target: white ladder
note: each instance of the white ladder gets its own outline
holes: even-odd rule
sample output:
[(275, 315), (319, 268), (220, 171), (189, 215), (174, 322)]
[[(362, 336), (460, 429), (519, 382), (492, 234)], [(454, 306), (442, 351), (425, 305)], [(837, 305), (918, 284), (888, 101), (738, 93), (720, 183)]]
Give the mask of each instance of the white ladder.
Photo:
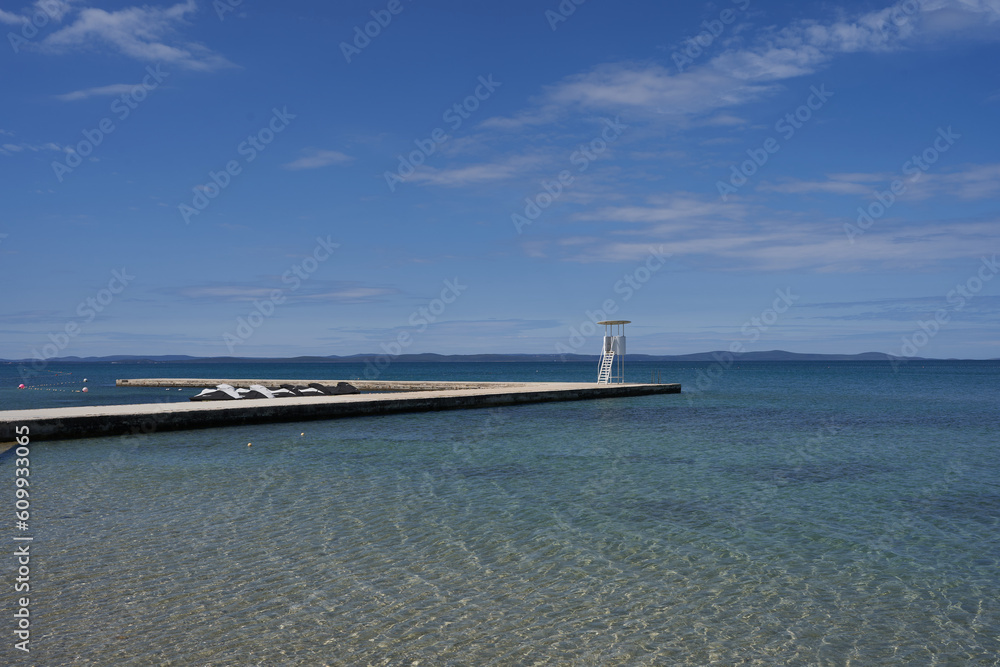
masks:
[(615, 353), (612, 349), (603, 353), (597, 383), (610, 383), (610, 378), (613, 366)]

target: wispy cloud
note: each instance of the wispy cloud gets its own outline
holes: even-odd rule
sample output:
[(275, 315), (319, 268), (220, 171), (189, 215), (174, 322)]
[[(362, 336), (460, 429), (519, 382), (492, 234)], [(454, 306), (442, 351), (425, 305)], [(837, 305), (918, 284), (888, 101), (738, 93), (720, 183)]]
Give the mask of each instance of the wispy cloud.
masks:
[(994, 219), (980, 222), (958, 221), (933, 221), (917, 224), (886, 217), (865, 234), (863, 243), (849, 244), (842, 227), (847, 218), (818, 219), (802, 213), (760, 210), (745, 204), (724, 205), (687, 192), (659, 195), (629, 205), (598, 207), (572, 216), (575, 221), (599, 223), (600, 233), (558, 238), (530, 238), (524, 245), (524, 251), (532, 256), (575, 262), (640, 262), (653, 246), (673, 255), (680, 262), (689, 262), (714, 270), (853, 272), (891, 268), (918, 269), (979, 255), (984, 247), (995, 247), (1000, 239), (1000, 227)]
[(135, 84), (113, 84), (104, 86), (88, 88), (54, 96), (57, 99), (63, 101), (75, 101), (88, 98), (94, 96), (114, 96), (128, 93), (135, 88)]
[(22, 25), (30, 20), (28, 17), (8, 12), (0, 9), (0, 22), (9, 25)]
[(176, 34), (178, 28), (186, 23), (188, 17), (197, 11), (196, 0), (187, 0), (165, 8), (148, 6), (130, 7), (113, 11), (88, 7), (78, 10), (71, 23), (46, 36), (39, 45), (43, 51), (62, 54), (103, 46), (111, 46), (124, 55), (142, 61), (169, 64), (193, 70), (209, 71), (232, 66), (226, 58), (211, 51), (201, 44), (185, 41)]
[[(813, 309), (824, 311), (840, 311), (830, 314), (810, 314), (808, 318), (850, 321), (874, 321), (911, 322), (920, 317), (930, 314), (947, 305), (946, 292), (938, 295), (917, 297), (848, 302), (828, 302), (812, 304), (805, 303), (797, 306), (798, 310)], [(1000, 296), (978, 295), (975, 299), (963, 305), (960, 318), (965, 322), (974, 321), (996, 321), (996, 316), (1000, 311)], [(950, 288), (950, 284), (946, 283), (942, 290)]]
[[(297, 290), (283, 290), (288, 303), (319, 305), (333, 303), (369, 303), (398, 293), (397, 289), (391, 287), (366, 285), (353, 281), (313, 281)], [(270, 299), (275, 289), (275, 285), (281, 285), (280, 280), (276, 277), (254, 283), (212, 284), (190, 286), (168, 291), (184, 298), (219, 303), (238, 303), (251, 302), (258, 299)]]
[(901, 196), (913, 199), (925, 199), (936, 196), (949, 196), (969, 200), (986, 199), (1000, 194), (1000, 163), (965, 165), (938, 173), (919, 173), (919, 180), (911, 177), (903, 178), (903, 174), (873, 173), (829, 174), (826, 180), (809, 181), (786, 178), (777, 183), (763, 182), (757, 189), (761, 191), (789, 194), (806, 194), (819, 193), (855, 196), (873, 196), (876, 190), (884, 189), (895, 179), (901, 179), (907, 187), (907, 191)]
[(648, 255), (650, 247), (660, 247), (680, 260), (694, 258), (703, 266), (719, 270), (746, 270), (777, 271), (804, 270), (824, 272), (856, 272), (874, 268), (915, 268), (939, 265), (944, 261), (975, 256), (985, 244), (996, 245), (998, 238), (992, 227), (952, 225), (946, 232), (934, 224), (909, 229), (905, 234), (892, 231), (868, 232), (864, 244), (847, 244), (841, 230), (815, 225), (798, 225), (769, 222), (735, 226), (725, 234), (715, 230), (710, 234), (691, 232), (681, 235), (647, 235), (642, 241), (609, 243), (597, 241), (567, 256), (572, 261), (590, 262), (607, 261), (637, 261)]
[(787, 194), (808, 194), (819, 193), (858, 196), (865, 196), (870, 195), (875, 187), (879, 184), (888, 182), (892, 178), (889, 174), (878, 175), (874, 182), (866, 178), (862, 183), (855, 179), (860, 175), (851, 175), (847, 177), (835, 175), (830, 175), (826, 181), (807, 181), (791, 179), (783, 179), (778, 183), (762, 182), (757, 189), (764, 192), (773, 192)]
[(74, 0), (37, 0), (19, 13), (13, 13), (0, 9), (0, 23), (11, 25), (26, 25), (32, 21), (32, 17), (40, 15), (54, 21), (59, 22), (71, 9)]
[(302, 294), (303, 301), (311, 301), (319, 303), (327, 303), (331, 302), (342, 303), (367, 303), (379, 300), (384, 297), (396, 294), (397, 290), (391, 288), (377, 287), (366, 287), (356, 283), (348, 283), (341, 287), (312, 294)]
[(722, 71), (706, 66), (679, 75), (658, 64), (612, 63), (599, 65), (587, 72), (571, 76), (548, 88), (540, 101), (538, 109), (525, 112), (510, 118), (490, 118), (482, 124), (487, 128), (510, 130), (548, 123), (571, 111), (620, 113), (625, 117), (654, 116), (679, 122), (691, 116), (706, 114), (725, 107), (735, 106), (756, 99), (775, 88), (770, 84), (762, 84), (740, 79)]
[(66, 150), (53, 142), (48, 142), (43, 144), (15, 143), (5, 143), (0, 146), (0, 154), (5, 155), (11, 155), (25, 151), (35, 152), (46, 151), (54, 151), (61, 152)]
[(284, 169), (293, 170), (315, 169), (338, 164), (347, 164), (355, 159), (339, 151), (310, 148), (303, 151), (303, 156), (289, 163), (282, 165)]
[[(530, 108), (510, 117), (489, 118), (482, 127), (499, 130), (515, 130), (546, 124), (573, 112), (619, 112), (633, 119), (641, 117), (686, 123), (695, 118), (750, 102), (780, 89), (781, 82), (814, 73), (837, 55), (862, 52), (890, 52), (912, 47), (924, 40), (956, 39), (982, 36), (993, 39), (999, 36), (996, 29), (1000, 16), (1000, 5), (994, 0), (905, 0), (891, 7), (832, 22), (801, 20), (785, 27), (762, 30), (751, 46), (728, 50), (703, 64), (681, 73), (655, 63), (606, 63), (548, 86)], [(727, 114), (715, 117), (722, 122), (735, 122), (736, 118)]]
[(449, 169), (440, 169), (424, 166), (403, 180), (441, 186), (456, 187), (506, 180), (523, 177), (526, 171), (547, 163), (547, 159), (537, 155), (524, 155), (504, 158), (494, 162), (468, 165)]
[[(472, 339), (505, 338), (518, 339), (526, 332), (556, 328), (562, 324), (559, 320), (507, 318), (507, 319), (457, 320), (446, 320), (429, 323), (428, 329), (433, 330), (436, 335), (451, 334), (462, 336)], [(398, 327), (370, 327), (366, 328), (350, 327), (329, 327), (328, 330), (342, 334), (349, 334), (362, 339), (376, 342), (394, 339), (399, 332), (408, 329), (404, 326)], [(325, 339), (338, 339), (342, 336), (332, 336)]]
[(981, 165), (969, 165), (955, 172), (934, 173), (927, 175), (925, 179), (924, 191), (929, 195), (949, 195), (968, 200), (992, 198), (1000, 194), (1000, 163)]
[(655, 223), (684, 221), (691, 225), (698, 225), (707, 218), (730, 219), (743, 217), (745, 212), (742, 206), (725, 204), (715, 201), (704, 201), (689, 193), (675, 193), (671, 195), (660, 195), (647, 198), (647, 205), (634, 205), (606, 207), (592, 211), (576, 214), (574, 220), (597, 220), (633, 223)]
[(4, 313), (4, 324), (11, 325), (30, 324), (28, 325), (57, 323), (65, 320), (67, 313), (58, 310), (38, 309), (26, 310), (9, 313)]

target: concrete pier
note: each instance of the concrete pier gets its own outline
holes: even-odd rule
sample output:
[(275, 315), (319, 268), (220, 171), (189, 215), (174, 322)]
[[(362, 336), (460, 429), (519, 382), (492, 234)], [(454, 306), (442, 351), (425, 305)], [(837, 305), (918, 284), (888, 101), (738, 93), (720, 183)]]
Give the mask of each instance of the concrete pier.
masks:
[[(201, 402), (163, 403), (0, 411), (0, 443), (14, 440), (16, 426), (28, 425), (32, 441), (67, 439), (266, 423), (317, 420), (411, 412), (494, 407), (543, 402), (600, 399), (681, 392), (681, 384), (516, 383), (377, 382), (367, 381), (350, 381), (360, 389), (402, 392), (393, 393)], [(221, 383), (243, 386), (258, 384), (270, 387), (282, 384), (308, 384), (311, 380), (287, 380), (148, 379), (117, 381), (122, 386), (169, 387), (211, 387)]]

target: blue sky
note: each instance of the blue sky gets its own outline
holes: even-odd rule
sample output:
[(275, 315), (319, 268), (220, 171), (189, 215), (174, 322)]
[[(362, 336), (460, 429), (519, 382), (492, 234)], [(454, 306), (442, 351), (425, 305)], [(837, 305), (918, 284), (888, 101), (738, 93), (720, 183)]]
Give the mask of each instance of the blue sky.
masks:
[(0, 114), (1, 262), (0, 358), (137, 354), (276, 356), (386, 352), (599, 353), (600, 342), (589, 322), (603, 315), (631, 320), (629, 352), (676, 354), (721, 349), (999, 358), (998, 199), (1000, 192), (1000, 0), (818, 3), (727, 0), (713, 3), (406, 0), (354, 2), (227, 0), (156, 4), (43, 0), (5, 3), (0, 14), (3, 109)]

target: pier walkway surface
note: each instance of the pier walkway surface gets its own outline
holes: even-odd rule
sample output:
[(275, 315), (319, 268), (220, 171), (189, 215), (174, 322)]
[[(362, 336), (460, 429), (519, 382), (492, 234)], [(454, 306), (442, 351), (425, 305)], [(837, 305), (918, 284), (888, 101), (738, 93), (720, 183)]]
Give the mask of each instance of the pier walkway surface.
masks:
[[(530, 403), (626, 397), (681, 392), (681, 384), (613, 384), (549, 382), (466, 382), (372, 381), (350, 380), (361, 391), (387, 392), (328, 396), (193, 402), (129, 404), (0, 411), (0, 442), (14, 441), (16, 426), (29, 426), (31, 441), (66, 439), (265, 423), (317, 420), (411, 412), (495, 407)], [(276, 380), (163, 378), (118, 380), (118, 386), (141, 387), (213, 387), (222, 383), (245, 387), (253, 383), (275, 388), (281, 384), (305, 385), (309, 383), (336, 384), (336, 380)]]

